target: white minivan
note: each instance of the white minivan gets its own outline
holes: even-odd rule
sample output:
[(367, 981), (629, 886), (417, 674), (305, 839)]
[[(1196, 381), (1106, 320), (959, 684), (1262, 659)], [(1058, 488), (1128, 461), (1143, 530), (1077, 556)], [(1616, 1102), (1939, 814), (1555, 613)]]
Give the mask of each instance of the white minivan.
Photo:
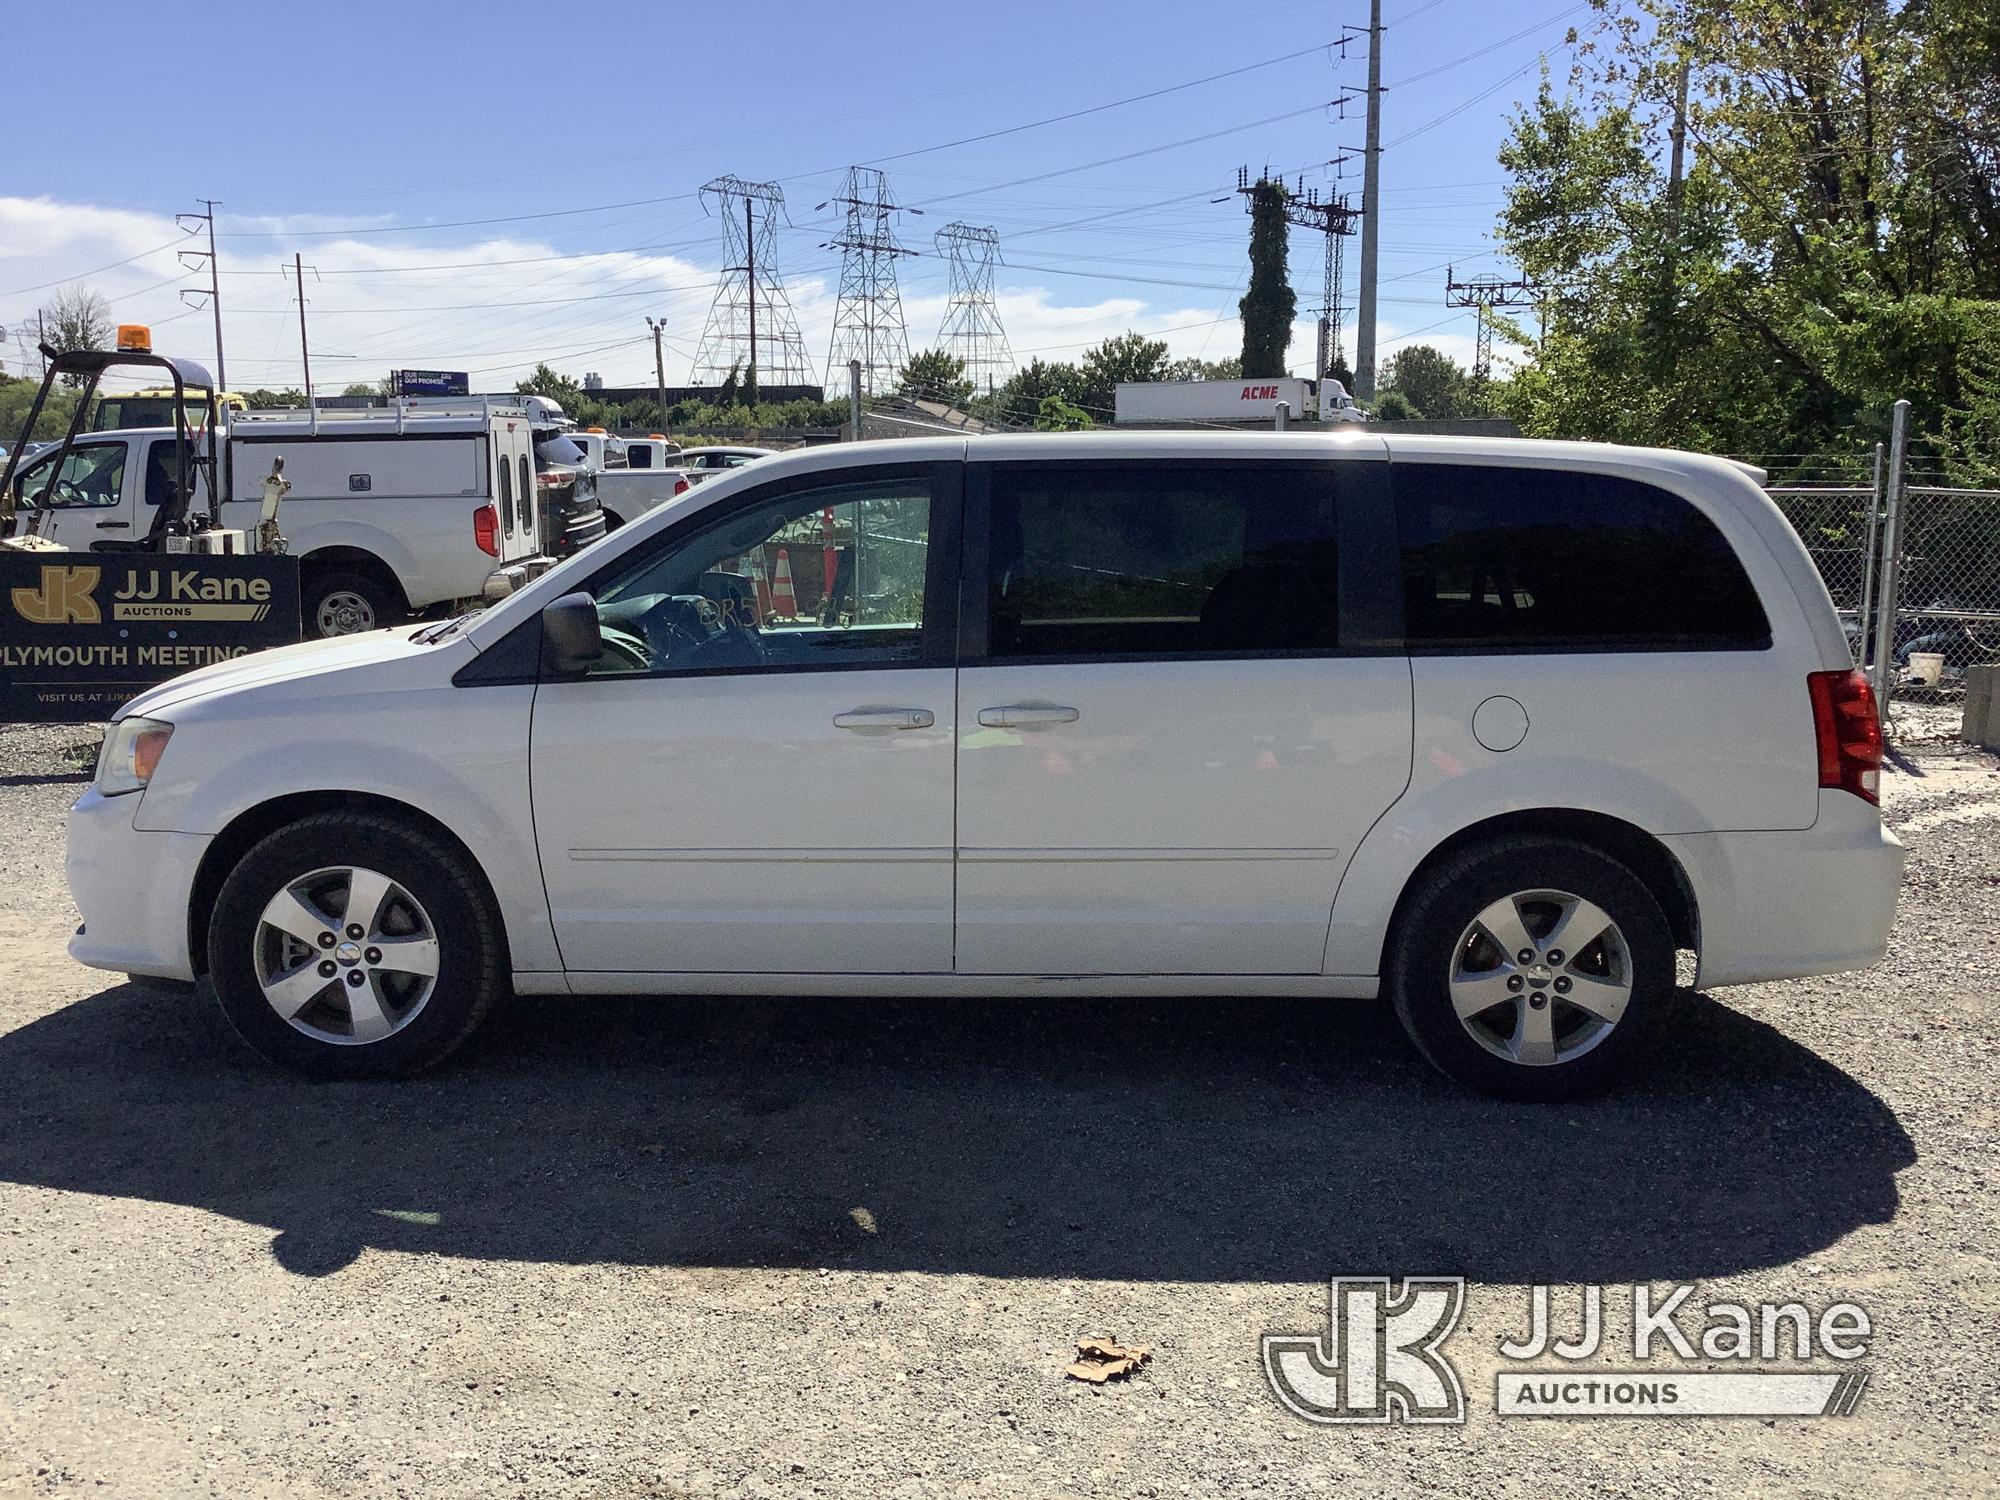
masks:
[(1350, 432), (1342, 434), (1073, 434), (848, 444), (759, 460), (632, 524), (485, 613), (438, 625), (270, 651), (173, 679), (128, 705), (70, 817), (69, 880), (83, 918), (70, 952), (87, 965), (183, 980), (206, 977), (242, 1038), (269, 1057), (318, 1075), (405, 1075), (449, 1054), (501, 994), (1389, 996), (1422, 1054), (1465, 1084), (1516, 1097), (1558, 1098), (1600, 1087), (1635, 1064), (1688, 949), (1703, 988), (1859, 968), (1884, 953), (1904, 855), (1876, 807), (1881, 743), (1874, 704), (1801, 541), (1741, 468), (1677, 451)]

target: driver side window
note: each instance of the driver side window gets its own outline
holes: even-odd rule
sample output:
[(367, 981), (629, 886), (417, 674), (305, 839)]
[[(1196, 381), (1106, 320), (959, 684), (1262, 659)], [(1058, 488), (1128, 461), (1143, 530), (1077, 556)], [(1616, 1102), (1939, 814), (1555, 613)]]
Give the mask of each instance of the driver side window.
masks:
[(931, 515), (931, 487), (925, 478), (876, 480), (797, 491), (739, 510), (639, 560), (596, 592), (604, 650), (591, 676), (707, 671), (800, 670), (839, 664), (915, 663), (921, 654)]
[(29, 468), (16, 480), (20, 505), (56, 508), (117, 506), (121, 499), (126, 450), (123, 442), (79, 445), (62, 462), (60, 474), (51, 488), (50, 479), (56, 470), (53, 457)]

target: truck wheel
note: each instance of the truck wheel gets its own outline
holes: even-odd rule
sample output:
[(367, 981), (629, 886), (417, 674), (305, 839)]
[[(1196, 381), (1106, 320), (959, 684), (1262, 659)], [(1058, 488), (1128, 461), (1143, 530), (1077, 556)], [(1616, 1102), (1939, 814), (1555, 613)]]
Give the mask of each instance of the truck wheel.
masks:
[(603, 513), (605, 520), (605, 531), (606, 535), (614, 532), (625, 524), (624, 519), (610, 509), (605, 509)]
[(1646, 1049), (1646, 1028), (1674, 985), (1674, 949), (1669, 927), (1652, 892), (1625, 866), (1585, 844), (1557, 838), (1519, 837), (1476, 846), (1441, 863), (1416, 890), (1392, 940), (1387, 979), (1398, 1017), (1420, 1052), (1443, 1073), (1477, 1090), (1516, 1100), (1553, 1101), (1599, 1092), (1617, 1080)]
[(302, 604), (303, 623), (308, 636), (322, 638), (363, 632), (392, 625), (401, 616), (400, 603), (382, 583), (364, 573), (342, 569), (309, 572)]
[(208, 933), (209, 972), (224, 1014), (242, 1039), (272, 1061), (321, 1078), (378, 1078), (410, 1075), (441, 1061), (475, 1030), (506, 982), (501, 927), (487, 897), (459, 855), (427, 834), (376, 814), (331, 813), (311, 816), (277, 830), (252, 847), (227, 877), (218, 896)]

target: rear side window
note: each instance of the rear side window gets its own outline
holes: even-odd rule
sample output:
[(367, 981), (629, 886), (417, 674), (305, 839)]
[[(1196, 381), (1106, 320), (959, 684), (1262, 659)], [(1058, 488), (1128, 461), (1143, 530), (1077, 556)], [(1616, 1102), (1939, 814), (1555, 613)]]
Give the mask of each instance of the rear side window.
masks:
[(1769, 620), (1734, 551), (1716, 526), (1687, 501), (1654, 486), (1624, 477), (1506, 467), (1396, 463), (1391, 465), (1398, 517), (1406, 610), (1406, 635), (1412, 649), (1620, 651), (1762, 649), (1770, 646)]
[(512, 535), (515, 528), (515, 518), (513, 502), (512, 466), (507, 456), (502, 454), (497, 467), (499, 483), (498, 510), (507, 534)]
[(645, 469), (653, 467), (651, 449), (642, 446), (629, 449), (626, 455), (626, 466), (633, 469)]
[(1084, 468), (997, 464), (992, 467), (988, 593), (989, 656), (1020, 659), (1230, 655), (1332, 651), (1338, 643), (1333, 475), (1325, 468), (1161, 463)]

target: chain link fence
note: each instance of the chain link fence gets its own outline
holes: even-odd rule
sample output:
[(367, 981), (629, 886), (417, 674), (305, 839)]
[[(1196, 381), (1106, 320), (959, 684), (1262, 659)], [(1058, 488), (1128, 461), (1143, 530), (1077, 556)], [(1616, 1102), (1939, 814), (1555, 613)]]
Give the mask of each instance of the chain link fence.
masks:
[(2000, 439), (1981, 441), (1955, 433), (1950, 441), (1909, 432), (1907, 403), (1898, 403), (1891, 439), (1868, 453), (1751, 456), (1768, 473), (1767, 491), (1801, 535), (1838, 610), (1857, 665), (1871, 674), (1892, 739), (1956, 731), (1969, 666), (2000, 663)]

